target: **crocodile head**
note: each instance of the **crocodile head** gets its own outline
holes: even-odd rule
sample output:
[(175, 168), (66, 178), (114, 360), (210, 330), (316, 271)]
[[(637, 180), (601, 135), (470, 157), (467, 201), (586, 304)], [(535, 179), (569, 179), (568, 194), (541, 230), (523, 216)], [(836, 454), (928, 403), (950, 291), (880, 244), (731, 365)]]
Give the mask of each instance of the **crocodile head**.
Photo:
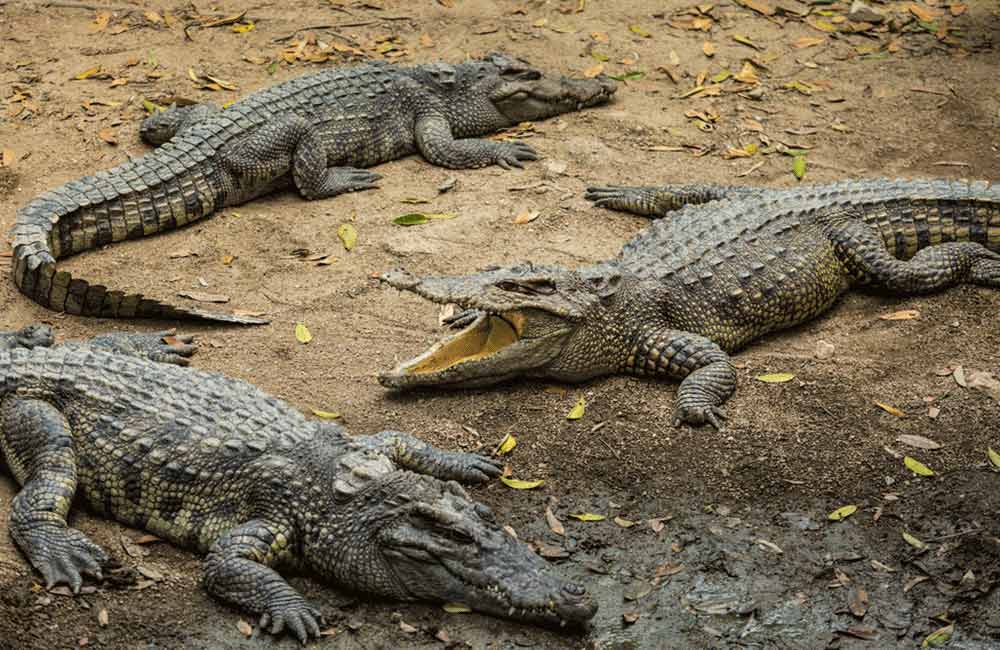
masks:
[(402, 600), (416, 600), (461, 604), (479, 612), (542, 625), (581, 627), (595, 615), (597, 607), (584, 587), (564, 579), (546, 562), (500, 527), (489, 507), (472, 500), (459, 484), (407, 472), (394, 472), (383, 478), (377, 491), (380, 523), (374, 535), (376, 565), (363, 568), (366, 577), (379, 576), (369, 589), (379, 595)]
[(421, 386), (473, 387), (493, 384), (521, 376), (548, 377), (565, 381), (580, 381), (614, 371), (621, 357), (613, 352), (625, 348), (627, 333), (616, 317), (628, 299), (622, 276), (612, 267), (598, 266), (575, 270), (524, 264), (469, 275), (418, 278), (403, 270), (390, 271), (380, 278), (397, 289), (410, 291), (439, 304), (456, 304), (468, 314), (465, 327), (445, 338), (420, 355), (379, 376), (379, 381), (386, 387), (400, 389)]
[(29, 325), (19, 330), (11, 332), (0, 332), (0, 349), (6, 349), (23, 348), (32, 349), (38, 347), (51, 347), (55, 341), (55, 337), (51, 327), (43, 324), (37, 324), (35, 325)]
[(541, 120), (557, 115), (607, 103), (617, 90), (616, 82), (603, 75), (590, 79), (579, 79), (548, 75), (522, 60), (502, 54), (490, 54), (482, 60), (456, 65), (434, 63), (415, 68), (411, 72), (422, 84), (443, 99), (443, 104), (452, 114), (449, 120), (457, 136), (480, 135), (527, 121)]

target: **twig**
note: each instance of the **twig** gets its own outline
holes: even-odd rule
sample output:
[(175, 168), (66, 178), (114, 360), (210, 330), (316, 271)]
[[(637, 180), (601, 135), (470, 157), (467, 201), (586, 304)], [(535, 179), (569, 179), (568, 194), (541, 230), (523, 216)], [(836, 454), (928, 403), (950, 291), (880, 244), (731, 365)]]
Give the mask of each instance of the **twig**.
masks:
[(922, 541), (926, 542), (934, 542), (952, 538), (961, 536), (981, 531), (983, 529), (980, 527), (977, 527), (940, 536), (933, 538), (929, 538)]
[(745, 171), (734, 175), (737, 177), (744, 177), (752, 173), (763, 166), (765, 163), (765, 161), (760, 161)]
[(973, 166), (969, 163), (958, 161), (938, 161), (936, 162), (930, 163), (935, 166), (954, 166), (971, 167)]
[(325, 33), (340, 39), (355, 47), (359, 47), (359, 43), (353, 39), (332, 29), (335, 25), (319, 25), (300, 28), (285, 36), (272, 39), (271, 43), (277, 43), (289, 40), (301, 32), (309, 30), (324, 30)]
[(67, 0), (46, 0), (39, 3), (28, 2), (29, 5), (36, 4), (43, 8), (57, 8), (76, 9), (94, 11), (129, 12), (140, 9), (141, 7), (121, 5), (96, 5), (83, 2), (75, 2)]

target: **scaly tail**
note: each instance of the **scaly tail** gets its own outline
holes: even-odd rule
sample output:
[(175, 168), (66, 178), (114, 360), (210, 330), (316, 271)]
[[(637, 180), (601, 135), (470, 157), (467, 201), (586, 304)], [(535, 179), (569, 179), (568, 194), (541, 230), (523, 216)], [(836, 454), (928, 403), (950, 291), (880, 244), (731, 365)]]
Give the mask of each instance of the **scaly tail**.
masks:
[(268, 320), (177, 306), (89, 283), (56, 268), (56, 259), (113, 242), (142, 237), (181, 226), (214, 212), (219, 206), (219, 193), (212, 185), (209, 175), (210, 158), (196, 149), (169, 142), (152, 154), (109, 170), (71, 182), (39, 196), (20, 209), (10, 235), (13, 251), (13, 278), (20, 291), (45, 307), (70, 314), (110, 318), (132, 318), (194, 319), (243, 324), (264, 324)]

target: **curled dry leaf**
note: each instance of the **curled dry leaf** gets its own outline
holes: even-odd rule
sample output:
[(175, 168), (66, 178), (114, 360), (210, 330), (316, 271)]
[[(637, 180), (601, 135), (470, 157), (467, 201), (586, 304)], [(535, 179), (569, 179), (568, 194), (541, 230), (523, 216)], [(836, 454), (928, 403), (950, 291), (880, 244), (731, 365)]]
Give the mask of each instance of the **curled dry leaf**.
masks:
[(551, 508), (552, 507), (546, 507), (545, 514), (546, 521), (551, 531), (556, 534), (561, 536), (565, 535), (565, 530), (563, 525), (555, 515)]
[(776, 544), (767, 540), (763, 539), (758, 539), (754, 541), (763, 548), (765, 548), (777, 554), (784, 554), (783, 549)]
[(886, 314), (880, 315), (878, 319), (887, 321), (908, 320), (917, 319), (921, 313), (918, 310), (912, 309), (902, 310)]
[(410, 634), (416, 633), (419, 629), (400, 619), (399, 625), (400, 629), (403, 633)]
[(890, 414), (900, 418), (906, 417), (906, 413), (899, 409), (891, 405), (878, 401), (874, 401), (874, 404), (883, 410)]
[(541, 212), (537, 210), (525, 211), (520, 213), (514, 218), (513, 223), (516, 224), (521, 225), (529, 223), (535, 220), (540, 216)]
[(240, 618), (237, 623), (237, 627), (240, 633), (247, 638), (251, 637), (253, 633), (253, 629), (251, 625), (246, 621)]

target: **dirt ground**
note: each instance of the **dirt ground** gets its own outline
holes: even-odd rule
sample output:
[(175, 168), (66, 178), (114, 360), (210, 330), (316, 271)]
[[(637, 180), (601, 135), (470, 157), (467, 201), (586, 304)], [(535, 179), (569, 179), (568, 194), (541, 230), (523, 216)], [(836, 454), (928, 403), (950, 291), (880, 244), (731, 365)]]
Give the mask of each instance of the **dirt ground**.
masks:
[[(381, 189), (310, 204), (291, 193), (267, 197), (174, 233), (82, 255), (64, 262), (75, 274), (162, 298), (193, 290), (230, 295), (229, 307), (266, 312), (272, 325), (246, 329), (185, 325), (202, 342), (195, 365), (244, 378), (300, 407), (339, 411), (354, 434), (401, 428), (447, 448), (473, 449), (512, 434), (520, 441), (510, 460), (516, 477), (546, 479), (539, 491), (514, 491), (498, 483), (474, 491), (520, 534), (597, 594), (601, 608), (588, 634), (568, 635), (473, 614), (448, 614), (436, 606), (367, 602), (300, 576), (292, 582), (321, 606), (335, 632), (320, 647), (765, 648), (911, 648), (942, 627), (952, 632), (948, 647), (986, 648), (1000, 645), (1000, 475), (987, 462), (986, 448), (1000, 449), (1000, 406), (985, 393), (960, 386), (950, 369), (1000, 373), (1000, 293), (970, 286), (919, 299), (853, 294), (818, 321), (758, 343), (737, 356), (741, 382), (724, 431), (671, 427), (675, 385), (618, 376), (568, 388), (527, 381), (487, 390), (393, 396), (378, 386), (374, 374), (421, 350), (439, 336), (436, 307), (379, 285), (371, 275), (401, 265), (420, 273), (462, 272), (519, 260), (574, 265), (607, 258), (645, 224), (640, 218), (592, 209), (581, 194), (592, 183), (712, 182), (794, 186), (792, 152), (805, 153), (807, 182), (856, 176), (1000, 178), (999, 10), (993, 1), (872, 4), (893, 22), (887, 27), (843, 20), (848, 4), (789, 0), (725, 1), (693, 8), (685, 1), (303, 1), (293, 12), (277, 2), (115, 5), (105, 21), (100, 4), (0, 2), (0, 226), (7, 231), (17, 207), (47, 188), (145, 153), (137, 132), (146, 100), (165, 104), (171, 97), (225, 103), (263, 86), (364, 55), (409, 63), (506, 50), (550, 70), (580, 75), (602, 62), (607, 73), (627, 76), (613, 105), (536, 124), (526, 135), (543, 157), (523, 170), (447, 171), (413, 157), (381, 166)], [(0, 536), (0, 648), (291, 648), (293, 641), (239, 633), (239, 613), (212, 600), (199, 588), (199, 558), (163, 544), (131, 545), (140, 533), (81, 512), (73, 522), (130, 568), (140, 565), (162, 578), (103, 583), (77, 599), (45, 592), (6, 534)], [(0, 281), (0, 326), (7, 330), (42, 320), (66, 338), (85, 338), (112, 328), (151, 329), (165, 325), (63, 317), (42, 309)], [(457, 218), (402, 229), (391, 218), (414, 210), (455, 213)], [(241, 33), (230, 24), (183, 31), (198, 15), (231, 16), (246, 10)], [(0, 532), (16, 487), (7, 473), (0, 473)], [(937, 473), (924, 479), (904, 468), (903, 454), (917, 457)], [(336, 231), (346, 221), (358, 230), (357, 246), (345, 252)], [(901, 434), (924, 436), (943, 445), (930, 451), (896, 441)], [(769, 385), (753, 378), (765, 372), (795, 373), (790, 382)], [(585, 417), (571, 422), (564, 416), (581, 394), (588, 400)], [(566, 528), (564, 537), (551, 532), (543, 514), (548, 504)], [(303, 346), (292, 334), (296, 321), (307, 323), (315, 339)], [(840, 523), (827, 520), (827, 513), (849, 504), (858, 511)], [(914, 320), (881, 320), (879, 315), (917, 309)], [(584, 524), (568, 514), (601, 513), (605, 521)], [(537, 209), (540, 217), (515, 226), (515, 214)], [(832, 358), (816, 358), (820, 340), (833, 345)], [(455, 189), (438, 196), (436, 188), (452, 177)], [(905, 418), (880, 409), (875, 401), (903, 410)], [(924, 543), (920, 550), (906, 541), (903, 531)], [(639, 522), (624, 529), (612, 517)]]

